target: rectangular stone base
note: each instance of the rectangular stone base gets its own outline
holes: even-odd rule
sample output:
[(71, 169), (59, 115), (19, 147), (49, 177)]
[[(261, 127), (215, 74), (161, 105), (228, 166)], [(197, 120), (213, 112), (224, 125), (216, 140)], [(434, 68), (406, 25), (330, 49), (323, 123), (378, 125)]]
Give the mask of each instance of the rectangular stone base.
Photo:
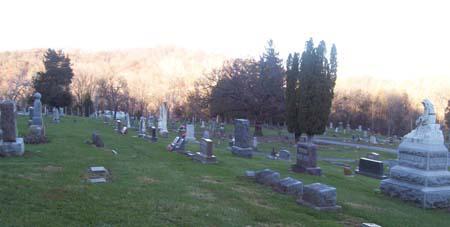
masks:
[(341, 206), (337, 205), (333, 206), (328, 206), (320, 207), (313, 204), (305, 201), (301, 199), (296, 200), (297, 204), (309, 207), (318, 211), (337, 211), (341, 209)]
[(372, 173), (361, 171), (357, 168), (356, 170), (355, 168), (355, 173), (358, 174), (369, 177), (379, 179), (385, 179), (388, 177), (385, 175), (377, 175)]
[(234, 154), (234, 155), (246, 158), (252, 158), (252, 153), (253, 149), (251, 147), (247, 148), (243, 148), (235, 146), (233, 146), (231, 150), (232, 154)]
[(24, 147), (24, 142), (23, 138), (16, 138), (16, 142), (0, 142), (0, 155), (3, 156), (21, 156), (24, 154), (24, 150), (25, 146)]
[(302, 166), (294, 165), (292, 165), (292, 171), (299, 173), (306, 173), (311, 175), (320, 176), (321, 176), (321, 168), (319, 167), (312, 167), (306, 168)]
[(415, 203), (419, 206), (423, 208), (443, 208), (450, 207), (450, 186), (434, 187), (426, 187), (412, 184), (400, 181), (393, 179), (387, 179), (382, 181), (381, 180), (380, 189), (383, 193), (388, 195), (392, 197), (396, 197), (401, 199), (405, 201), (410, 201)]
[(209, 157), (206, 155), (202, 153), (198, 152), (196, 152), (194, 156), (191, 158), (195, 161), (201, 162), (203, 164), (213, 164), (217, 163), (217, 161), (216, 156), (212, 155), (213, 156)]

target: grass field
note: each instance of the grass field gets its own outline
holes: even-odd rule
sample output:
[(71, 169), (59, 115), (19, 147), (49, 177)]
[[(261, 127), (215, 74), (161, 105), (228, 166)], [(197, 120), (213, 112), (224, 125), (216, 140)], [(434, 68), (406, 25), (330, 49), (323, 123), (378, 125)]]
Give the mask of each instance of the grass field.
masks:
[[(363, 222), (374, 222), (383, 226), (450, 226), (448, 210), (424, 210), (399, 200), (386, 197), (378, 191), (379, 180), (361, 176), (345, 177), (341, 167), (319, 161), (325, 175), (319, 177), (289, 172), (289, 167), (293, 162), (267, 160), (263, 155), (257, 155), (252, 159), (234, 157), (226, 148), (226, 141), (216, 146), (215, 153), (219, 161), (218, 165), (204, 165), (193, 162), (182, 155), (167, 152), (165, 147), (174, 137), (174, 132), (166, 139), (159, 138), (158, 144), (134, 137), (136, 133), (132, 130), (127, 136), (119, 136), (111, 127), (101, 121), (65, 116), (58, 125), (47, 123), (47, 134), (51, 142), (43, 145), (26, 145), (26, 154), (22, 157), (0, 158), (0, 226), (358, 226)], [(276, 193), (269, 188), (243, 178), (244, 170), (270, 168), (280, 172), (282, 177), (291, 176), (306, 183), (321, 182), (337, 188), (338, 204), (342, 206), (342, 211), (333, 213), (319, 212), (297, 205), (293, 197)], [(338, 157), (356, 159), (371, 151), (333, 146), (319, 146), (320, 157)], [(85, 182), (87, 167), (101, 164), (111, 171), (112, 182), (104, 184), (90, 184)], [(85, 143), (97, 129), (106, 144), (106, 148), (99, 149)], [(269, 152), (272, 147), (286, 147), (294, 154), (293, 145), (273, 144), (260, 144), (261, 150)], [(20, 135), (26, 133), (26, 118), (19, 118)], [(199, 151), (198, 144), (188, 144), (188, 150)], [(395, 155), (381, 153), (383, 159), (393, 159)], [(117, 150), (118, 155), (113, 155), (111, 149)]]

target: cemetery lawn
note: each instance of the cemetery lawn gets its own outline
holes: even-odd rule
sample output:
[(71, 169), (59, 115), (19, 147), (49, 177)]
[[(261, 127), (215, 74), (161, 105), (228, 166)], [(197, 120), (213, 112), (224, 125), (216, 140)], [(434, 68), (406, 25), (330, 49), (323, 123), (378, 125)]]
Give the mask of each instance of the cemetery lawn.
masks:
[[(101, 121), (67, 116), (62, 118), (60, 124), (52, 124), (50, 118), (46, 119), (47, 133), (51, 143), (40, 145), (27, 145), (24, 157), (0, 158), (0, 226), (358, 226), (363, 222), (373, 222), (383, 226), (450, 226), (449, 210), (425, 210), (408, 203), (382, 195), (378, 190), (379, 180), (357, 175), (353, 177), (344, 177), (342, 167), (323, 161), (318, 162), (325, 174), (321, 177), (311, 176), (290, 172), (289, 167), (293, 162), (267, 160), (262, 153), (249, 160), (233, 156), (226, 148), (226, 140), (216, 146), (214, 151), (220, 163), (215, 165), (203, 165), (192, 161), (183, 155), (167, 152), (165, 146), (175, 137), (173, 131), (167, 139), (159, 138), (158, 144), (137, 138), (134, 130), (124, 137), (114, 132), (111, 126)], [(295, 198), (277, 193), (266, 187), (243, 178), (245, 170), (268, 168), (280, 172), (282, 178), (290, 176), (306, 183), (321, 182), (337, 188), (338, 204), (342, 206), (341, 212), (319, 212), (296, 204)], [(320, 146), (318, 150), (321, 157), (356, 159), (371, 151), (334, 146)], [(103, 166), (110, 170), (113, 182), (102, 184), (86, 184), (87, 170), (91, 166)], [(85, 143), (97, 129), (107, 146), (103, 150)], [(285, 147), (295, 155), (292, 145), (276, 142), (269, 144), (260, 144), (260, 149), (268, 153), (272, 147)], [(27, 132), (26, 117), (19, 117), (19, 131), (22, 136)], [(199, 150), (198, 145), (189, 143), (187, 149), (195, 152)], [(383, 159), (394, 159), (396, 155), (380, 153)], [(263, 130), (269, 134), (276, 135), (277, 131)], [(117, 150), (118, 154), (113, 156), (112, 149)]]

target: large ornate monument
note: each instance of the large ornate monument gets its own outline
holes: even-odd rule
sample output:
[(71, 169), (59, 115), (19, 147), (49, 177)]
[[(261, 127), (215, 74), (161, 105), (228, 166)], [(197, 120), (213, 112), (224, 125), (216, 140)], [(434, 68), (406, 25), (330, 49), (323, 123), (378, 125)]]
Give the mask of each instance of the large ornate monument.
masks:
[(450, 173), (448, 170), (448, 150), (444, 144), (444, 137), (439, 124), (436, 124), (436, 117), (433, 104), (429, 100), (425, 99), (422, 103), (424, 107), (424, 113), (416, 121), (417, 128), (412, 131), (405, 136), (398, 149), (398, 165), (390, 169), (390, 178), (382, 181), (380, 187), (381, 191), (386, 194), (393, 197), (397, 197), (403, 200), (414, 202), (424, 208), (433, 208), (450, 207)]
[(167, 104), (168, 103), (164, 102), (163, 103), (160, 107), (160, 112), (158, 121), (158, 125), (159, 131), (162, 136), (164, 136), (168, 134), (167, 124), (168, 118), (168, 113)]

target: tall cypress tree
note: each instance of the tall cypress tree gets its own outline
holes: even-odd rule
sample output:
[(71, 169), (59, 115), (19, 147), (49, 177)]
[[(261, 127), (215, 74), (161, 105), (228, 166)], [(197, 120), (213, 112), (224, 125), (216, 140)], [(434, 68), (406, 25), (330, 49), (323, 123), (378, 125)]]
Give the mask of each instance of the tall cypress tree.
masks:
[(302, 55), (300, 67), (299, 86), (298, 98), (299, 106), (298, 118), (299, 130), (306, 133), (309, 139), (318, 134), (322, 134), (325, 130), (330, 112), (331, 104), (333, 97), (333, 92), (335, 84), (337, 65), (335, 48), (334, 47), (331, 68), (326, 55), (326, 46), (324, 41), (321, 41), (315, 49), (312, 38), (306, 42), (306, 48)]
[(57, 51), (52, 49), (48, 49), (44, 56), (44, 62), (45, 72), (38, 72), (36, 76), (33, 79), (33, 86), (36, 91), (42, 94), (42, 102), (53, 107), (65, 107), (70, 105), (72, 100), (72, 96), (70, 90), (70, 85), (72, 81), (73, 76), (73, 72), (71, 66), (70, 60), (61, 50)]
[(297, 53), (289, 54), (288, 59), (286, 65), (286, 119), (288, 131), (291, 133), (294, 133), (296, 142), (301, 135), (301, 131), (299, 130), (297, 117), (298, 113), (298, 100), (297, 93), (298, 87), (299, 65), (299, 54)]

